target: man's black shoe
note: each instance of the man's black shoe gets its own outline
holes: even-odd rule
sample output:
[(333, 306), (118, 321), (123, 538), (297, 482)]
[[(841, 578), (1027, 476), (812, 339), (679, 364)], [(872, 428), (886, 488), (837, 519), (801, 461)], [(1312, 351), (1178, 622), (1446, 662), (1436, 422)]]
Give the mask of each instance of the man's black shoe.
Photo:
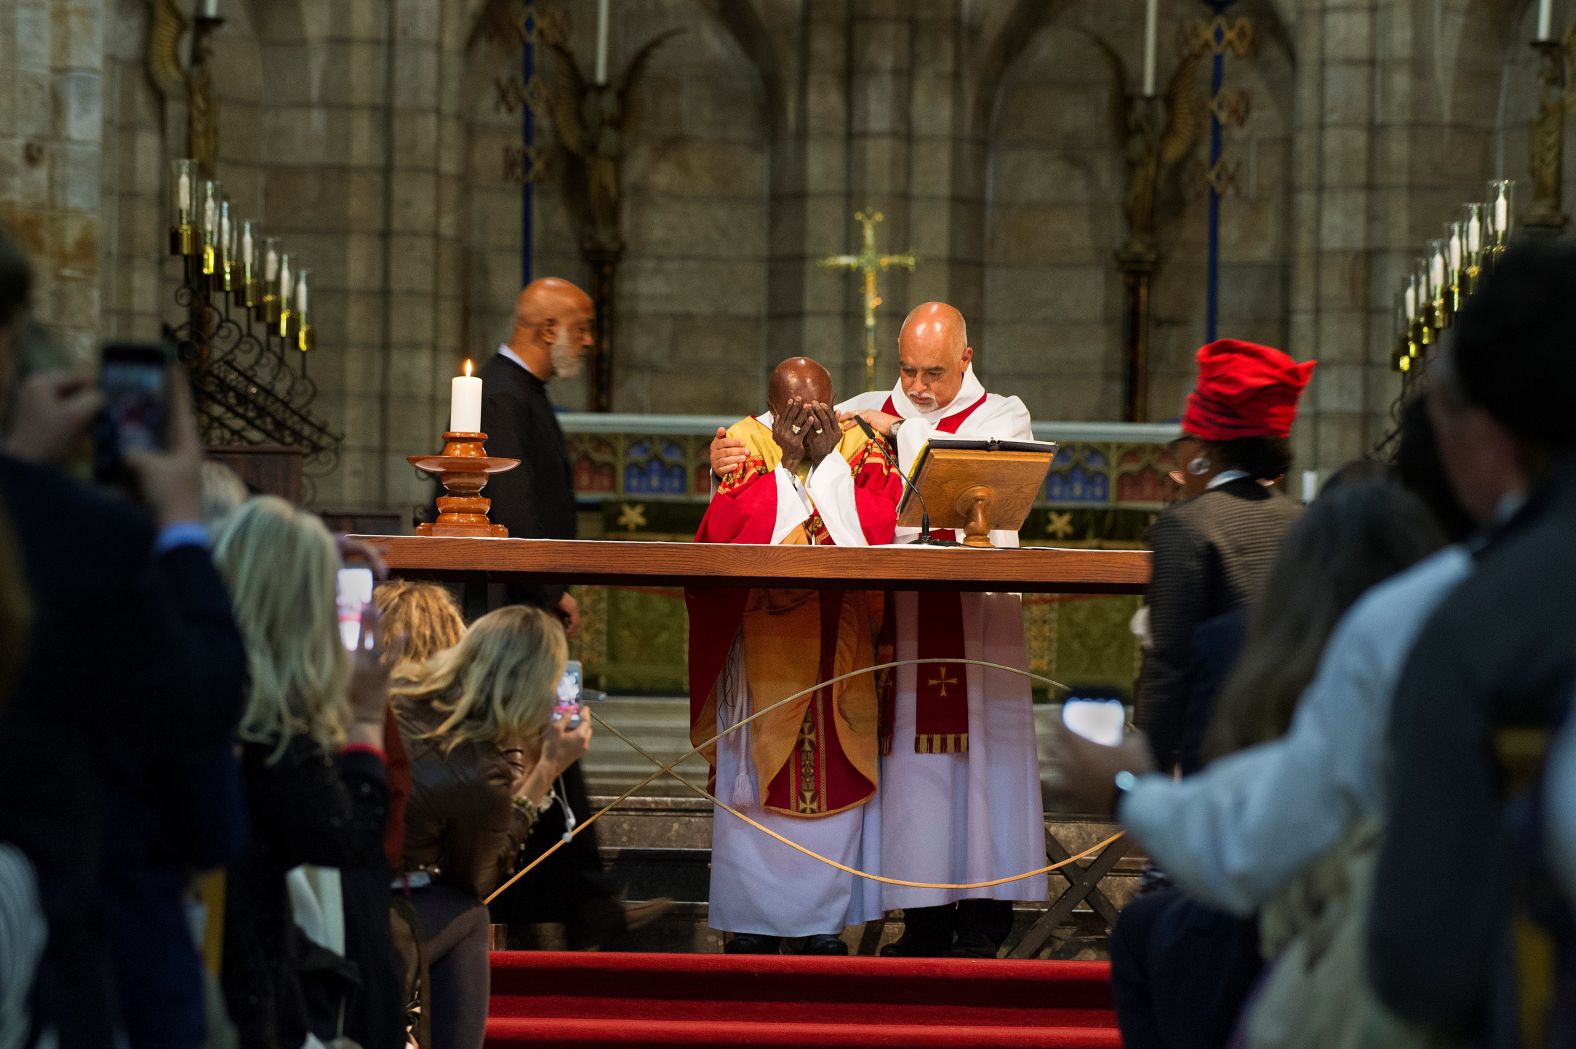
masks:
[(825, 956), (846, 955), (850, 952), (845, 942), (838, 936), (830, 934), (818, 934), (809, 937), (805, 940), (799, 953), (807, 955), (820, 955)]
[(752, 934), (735, 934), (723, 947), (724, 954), (780, 954), (780, 937)]
[(886, 957), (946, 957), (950, 952), (951, 944), (924, 940), (917, 937), (912, 938), (905, 934), (897, 940), (880, 948), (879, 955)]
[(970, 958), (993, 959), (998, 956), (999, 945), (993, 942), (989, 938), (977, 933), (970, 933), (960, 930), (955, 942), (947, 953), (952, 958)]
[(957, 908), (952, 903), (938, 906), (904, 909), (904, 931), (898, 940), (882, 948), (879, 953), (888, 957), (945, 957), (953, 944)]

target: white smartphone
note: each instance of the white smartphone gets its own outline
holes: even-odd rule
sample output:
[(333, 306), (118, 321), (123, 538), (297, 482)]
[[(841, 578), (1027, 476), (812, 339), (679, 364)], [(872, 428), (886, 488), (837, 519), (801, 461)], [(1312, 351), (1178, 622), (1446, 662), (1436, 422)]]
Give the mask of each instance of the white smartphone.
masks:
[(369, 567), (358, 566), (339, 568), (337, 575), (337, 601), (338, 623), (342, 641), (347, 650), (354, 651), (361, 637), (361, 624), (364, 610), (371, 602), (374, 583), (373, 574)]
[(556, 704), (551, 719), (557, 721), (568, 717), (571, 729), (578, 727), (581, 716), (581, 697), (582, 665), (579, 660), (569, 660), (566, 664), (565, 671), (558, 684)]
[(1064, 725), (1078, 735), (1105, 746), (1115, 746), (1121, 743), (1125, 734), (1126, 714), (1124, 699), (1119, 690), (1099, 687), (1072, 688), (1064, 701), (1062, 714)]

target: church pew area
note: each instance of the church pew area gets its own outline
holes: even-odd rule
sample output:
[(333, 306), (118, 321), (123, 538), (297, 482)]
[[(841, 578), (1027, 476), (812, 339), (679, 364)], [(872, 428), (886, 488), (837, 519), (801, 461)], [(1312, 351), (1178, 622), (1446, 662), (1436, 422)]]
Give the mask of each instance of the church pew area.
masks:
[(1120, 1046), (1104, 963), (970, 960), (535, 952), (495, 952), (492, 956), (492, 997), (487, 1029), (487, 1049), (529, 1045), (587, 1049), (640, 1046), (730, 1046), (925, 1049), (1008, 1049), (1115, 1049)]

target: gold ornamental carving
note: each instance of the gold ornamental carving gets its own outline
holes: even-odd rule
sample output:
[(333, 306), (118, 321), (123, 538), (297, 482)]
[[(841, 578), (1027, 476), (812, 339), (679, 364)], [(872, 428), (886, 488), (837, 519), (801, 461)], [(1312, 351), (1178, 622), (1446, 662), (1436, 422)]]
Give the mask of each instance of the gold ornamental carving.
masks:
[[(187, 154), (195, 160), (198, 173), (203, 178), (216, 178), (218, 146), (218, 113), (208, 66), (210, 51), (209, 36), (223, 23), (223, 19), (201, 16), (190, 20), (174, 0), (150, 0), (151, 12), (146, 61), (149, 78), (166, 101), (183, 100), (187, 110)], [(181, 44), (189, 30), (191, 38), (189, 63), (182, 60)]]

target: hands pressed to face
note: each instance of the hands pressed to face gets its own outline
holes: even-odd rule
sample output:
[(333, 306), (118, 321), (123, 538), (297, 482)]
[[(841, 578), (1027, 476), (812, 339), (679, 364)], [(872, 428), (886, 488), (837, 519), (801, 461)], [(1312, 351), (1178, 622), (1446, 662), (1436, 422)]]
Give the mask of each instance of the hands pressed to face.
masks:
[[(878, 435), (891, 440), (893, 425), (900, 421), (900, 417), (871, 409), (837, 412), (828, 409), (832, 424), (828, 426), (825, 416), (817, 414), (815, 418), (820, 422), (823, 433), (815, 436), (818, 440), (826, 438), (835, 428), (839, 441), (841, 435), (858, 425), (861, 419)], [(743, 467), (748, 457), (746, 445), (741, 439), (729, 437), (725, 428), (719, 426), (709, 448), (709, 457), (712, 473), (719, 477), (727, 477)], [(786, 439), (792, 442), (798, 438), (800, 445), (806, 433), (802, 422), (799, 436), (792, 433), (792, 420), (784, 427), (779, 427), (774, 417), (774, 438), (787, 451), (779, 432), (786, 428)], [(836, 446), (838, 440), (832, 440), (828, 451)], [(820, 461), (812, 455), (812, 461)]]
[(820, 401), (801, 401), (795, 397), (779, 412), (774, 412), (773, 436), (783, 455), (782, 467), (792, 471), (807, 457), (814, 464), (819, 464), (839, 443), (842, 431), (832, 407)]

